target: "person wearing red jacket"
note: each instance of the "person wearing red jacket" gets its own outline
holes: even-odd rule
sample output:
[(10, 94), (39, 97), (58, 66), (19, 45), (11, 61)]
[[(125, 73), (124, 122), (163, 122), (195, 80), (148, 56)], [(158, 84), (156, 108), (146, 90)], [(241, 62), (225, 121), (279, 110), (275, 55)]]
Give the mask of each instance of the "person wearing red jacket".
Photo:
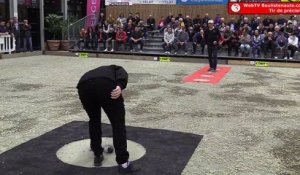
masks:
[(115, 50), (119, 50), (118, 49), (120, 45), (124, 45), (127, 41), (127, 35), (125, 31), (124, 32), (123, 27), (119, 27), (118, 31), (116, 33), (116, 41), (115, 39), (113, 43), (113, 47)]

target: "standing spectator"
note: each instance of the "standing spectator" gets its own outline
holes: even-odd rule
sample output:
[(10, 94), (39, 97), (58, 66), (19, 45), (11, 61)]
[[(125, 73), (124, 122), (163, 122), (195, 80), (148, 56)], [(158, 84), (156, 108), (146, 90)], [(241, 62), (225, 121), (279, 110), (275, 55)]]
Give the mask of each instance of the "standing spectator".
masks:
[[(172, 18), (173, 18), (172, 12), (169, 12), (169, 15), (166, 17), (165, 24), (169, 24), (170, 23)], [(174, 17), (174, 19), (175, 19), (175, 18)], [(160, 24), (160, 23), (159, 22), (159, 24)]]
[(194, 25), (193, 21), (188, 14), (187, 16), (186, 14), (185, 22), (185, 26), (187, 30), (189, 27), (193, 27)]
[(288, 41), (288, 50), (291, 50), (291, 53), (289, 59), (293, 59), (295, 53), (298, 49), (298, 36), (297, 38), (294, 32), (289, 36)]
[(106, 43), (106, 47), (104, 51), (106, 51), (104, 52), (108, 51), (109, 46), (111, 43), (111, 49), (112, 53), (114, 50), (113, 45), (114, 39), (115, 41), (116, 34), (113, 27), (111, 27), (110, 26), (109, 31), (107, 34)]
[(223, 45), (227, 45), (228, 49), (228, 56), (231, 56), (232, 47), (231, 43), (232, 35), (233, 32), (231, 31), (229, 26), (227, 26), (226, 25), (225, 30), (223, 34), (224, 40)]
[(260, 56), (260, 51), (262, 43), (263, 38), (261, 36), (258, 30), (256, 30), (255, 29), (254, 34), (251, 40), (252, 50), (252, 57), (255, 58), (259, 58)]
[(202, 26), (202, 20), (199, 14), (197, 14), (197, 15), (193, 20), (194, 25), (197, 25)]
[(189, 38), (188, 42), (193, 42), (193, 37), (195, 33), (194, 29), (191, 25), (188, 29), (188, 32), (187, 32), (189, 36)]
[(122, 45), (126, 44), (127, 40), (127, 36), (125, 31), (124, 31), (123, 27), (120, 27), (118, 31), (116, 33), (116, 39), (114, 43), (113, 41), (113, 47), (112, 51), (115, 51), (113, 50), (115, 47), (115, 50), (118, 50), (119, 46)]
[(275, 50), (276, 46), (274, 39), (273, 34), (272, 32), (268, 32), (264, 39), (263, 48), (264, 54), (264, 58), (267, 58), (267, 53), (270, 48), (271, 50), (271, 58), (274, 58), (275, 54)]
[(194, 35), (193, 40), (193, 50), (192, 54), (195, 54), (196, 52), (196, 50), (197, 46), (201, 46), (201, 52), (202, 56), (204, 53), (205, 43), (206, 45), (204, 34), (204, 30), (200, 30), (200, 32), (198, 32)]
[(22, 30), (24, 38), (23, 41), (24, 41), (23, 45), (24, 43), (24, 51), (27, 52), (25, 51), (30, 51), (32, 52), (33, 50), (32, 45), (32, 41), (31, 30), (32, 28), (30, 24), (29, 24), (27, 19), (26, 19), (22, 22), (24, 23), (22, 27)]
[(213, 20), (209, 20), (208, 23), (208, 28), (205, 32), (205, 40), (208, 47), (208, 55), (210, 68), (209, 71), (214, 72), (216, 72), (217, 68), (217, 59), (218, 45), (219, 45), (218, 41), (220, 40), (221, 35), (218, 29), (213, 26), (214, 22)]
[[(276, 55), (281, 54), (283, 54), (282, 58), (287, 59), (287, 58), (289, 55), (287, 49), (288, 43), (288, 39), (285, 37), (283, 32), (280, 32), (276, 39)], [(274, 57), (277, 58), (279, 57)]]
[[(148, 20), (147, 18), (147, 23), (149, 31), (154, 31), (156, 27), (155, 25), (156, 25), (155, 17), (154, 19), (153, 17), (150, 13)], [(154, 34), (155, 33), (152, 33), (152, 37)]]
[(5, 25), (5, 21), (0, 21), (0, 35), (8, 35), (9, 34), (7, 30)]
[(20, 52), (20, 45), (21, 41), (20, 43), (21, 37), (21, 28), (19, 24), (18, 19), (19, 18), (15, 17), (13, 19), (13, 33), (15, 37), (16, 43), (16, 51), (17, 53)]
[(133, 45), (136, 44), (140, 44), (140, 52), (142, 52), (144, 43), (143, 38), (143, 34), (139, 29), (139, 27), (135, 27), (135, 29), (132, 33), (131, 37), (129, 41), (130, 51), (131, 53), (133, 50)]
[(242, 55), (242, 57), (245, 56), (249, 56), (250, 50), (250, 46), (251, 40), (250, 35), (245, 31), (247, 30), (244, 30), (242, 35), (240, 37), (240, 41), (241, 45), (240, 47)]
[(178, 32), (177, 37), (175, 39), (176, 44), (175, 45), (175, 53), (176, 55), (179, 49), (183, 49), (184, 50), (186, 55), (187, 55), (187, 43), (189, 39), (189, 35), (188, 34), (185, 30), (185, 27), (181, 27)]
[(174, 44), (174, 40), (175, 38), (173, 29), (170, 27), (168, 27), (167, 30), (168, 31), (164, 33), (164, 42), (162, 46), (164, 50), (164, 51), (166, 54), (170, 54), (171, 52), (171, 50)]

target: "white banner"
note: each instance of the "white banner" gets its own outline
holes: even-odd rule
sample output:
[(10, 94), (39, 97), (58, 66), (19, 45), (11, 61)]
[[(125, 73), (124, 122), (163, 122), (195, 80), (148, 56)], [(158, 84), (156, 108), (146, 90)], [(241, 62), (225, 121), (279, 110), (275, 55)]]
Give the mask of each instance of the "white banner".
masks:
[(176, 4), (176, 0), (132, 0), (133, 2), (133, 4)]
[(105, 3), (106, 6), (117, 6), (128, 5), (132, 5), (132, 0), (106, 0)]

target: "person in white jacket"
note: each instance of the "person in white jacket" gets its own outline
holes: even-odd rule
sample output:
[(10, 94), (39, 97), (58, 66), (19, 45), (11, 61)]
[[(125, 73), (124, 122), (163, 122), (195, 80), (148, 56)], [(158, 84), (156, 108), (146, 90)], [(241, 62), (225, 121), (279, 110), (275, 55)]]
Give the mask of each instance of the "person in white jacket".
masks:
[(291, 50), (291, 53), (289, 59), (293, 59), (295, 53), (298, 49), (298, 37), (294, 34), (296, 33), (293, 33), (289, 36), (288, 41), (288, 50)]
[(170, 27), (168, 27), (166, 32), (164, 34), (164, 43), (162, 45), (163, 48), (165, 53), (168, 54), (172, 53), (171, 52), (171, 50), (174, 44), (174, 41), (175, 37), (173, 29)]

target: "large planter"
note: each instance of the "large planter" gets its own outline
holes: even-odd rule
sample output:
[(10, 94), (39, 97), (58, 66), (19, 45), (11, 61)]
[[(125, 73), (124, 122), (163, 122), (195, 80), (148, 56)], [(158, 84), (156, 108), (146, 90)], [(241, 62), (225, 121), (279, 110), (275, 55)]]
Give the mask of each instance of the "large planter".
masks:
[(69, 40), (61, 40), (61, 50), (68, 51), (69, 49)]
[(59, 50), (60, 46), (60, 40), (47, 40), (48, 49), (51, 51), (55, 51)]

